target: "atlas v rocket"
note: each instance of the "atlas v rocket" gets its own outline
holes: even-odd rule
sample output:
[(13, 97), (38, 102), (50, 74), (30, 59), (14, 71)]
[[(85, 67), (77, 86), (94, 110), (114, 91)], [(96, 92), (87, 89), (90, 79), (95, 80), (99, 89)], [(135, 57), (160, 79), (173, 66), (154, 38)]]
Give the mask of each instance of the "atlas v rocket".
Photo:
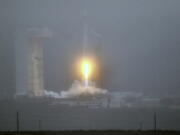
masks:
[[(98, 67), (96, 72), (96, 76), (94, 78), (94, 82), (95, 80), (96, 84), (101, 86), (102, 84), (102, 69), (103, 71), (102, 66), (103, 68), (102, 62), (103, 64), (102, 59), (102, 44), (98, 42), (97, 43), (93, 43), (92, 45), (91, 40), (88, 40), (88, 37), (91, 35), (95, 37), (97, 39), (94, 39), (99, 41), (100, 36), (97, 37), (97, 32), (94, 31), (90, 27), (88, 24), (88, 19), (87, 12), (84, 8), (83, 15), (83, 57), (93, 56), (94, 59), (95, 57), (97, 64), (98, 62)], [(99, 32), (98, 35), (100, 35)], [(93, 31), (93, 33), (91, 32)], [(96, 33), (96, 36), (95, 34)]]

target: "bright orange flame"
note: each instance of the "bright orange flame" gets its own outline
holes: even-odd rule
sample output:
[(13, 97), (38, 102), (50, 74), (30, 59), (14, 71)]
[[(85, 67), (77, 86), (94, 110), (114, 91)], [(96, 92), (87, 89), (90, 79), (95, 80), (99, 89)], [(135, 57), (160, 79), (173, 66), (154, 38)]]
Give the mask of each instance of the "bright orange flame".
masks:
[(83, 59), (81, 65), (81, 71), (84, 79), (87, 80), (89, 79), (92, 73), (92, 62), (91, 61), (87, 59)]

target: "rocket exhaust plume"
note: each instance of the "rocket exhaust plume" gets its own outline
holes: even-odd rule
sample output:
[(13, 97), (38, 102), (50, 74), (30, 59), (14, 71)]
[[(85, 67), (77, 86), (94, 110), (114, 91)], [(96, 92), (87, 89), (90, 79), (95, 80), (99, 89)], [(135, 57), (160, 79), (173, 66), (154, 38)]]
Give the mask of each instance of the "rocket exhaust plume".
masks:
[(98, 88), (95, 86), (95, 82), (92, 81), (92, 75), (95, 74), (95, 68), (97, 65), (97, 64), (94, 60), (89, 57), (87, 57), (88, 53), (88, 27), (87, 18), (87, 14), (86, 10), (84, 10), (83, 19), (83, 43), (82, 50), (83, 54), (80, 63), (78, 63), (78, 70), (80, 70), (80, 73), (82, 80), (80, 81), (75, 80), (69, 90), (63, 91), (62, 91), (59, 93), (54, 92), (50, 91), (45, 91), (45, 95), (49, 97), (60, 98), (71, 98), (85, 96), (90, 96), (105, 95), (107, 94), (107, 90), (105, 89)]
[(45, 91), (45, 96), (56, 98), (68, 98), (91, 97), (103, 96), (107, 95), (107, 90), (105, 89), (97, 88), (95, 84), (91, 79), (93, 75), (94, 73), (95, 75), (95, 70), (96, 64), (92, 59), (85, 57), (87, 58), (82, 58), (82, 59), (78, 64), (79, 71), (82, 79), (81, 81), (75, 80), (69, 89), (69, 90), (62, 91), (59, 93), (54, 92), (50, 91)]
[(88, 59), (86, 58), (82, 60), (81, 65), (81, 70), (83, 77), (83, 79), (85, 87), (88, 87), (89, 83), (88, 85), (89, 79), (90, 77), (93, 69), (92, 68), (92, 62)]
[(91, 78), (95, 74), (96, 64), (94, 60), (86, 57), (81, 59), (78, 64), (78, 68), (80, 75), (82, 79), (81, 81), (75, 80), (69, 89), (69, 90), (62, 91), (59, 93), (54, 92), (50, 91), (45, 91), (45, 96), (49, 97), (58, 98), (74, 98), (89, 97), (87, 98), (96, 97), (101, 97), (107, 95), (107, 90), (105, 89), (97, 88), (95, 84), (95, 82), (93, 82)]

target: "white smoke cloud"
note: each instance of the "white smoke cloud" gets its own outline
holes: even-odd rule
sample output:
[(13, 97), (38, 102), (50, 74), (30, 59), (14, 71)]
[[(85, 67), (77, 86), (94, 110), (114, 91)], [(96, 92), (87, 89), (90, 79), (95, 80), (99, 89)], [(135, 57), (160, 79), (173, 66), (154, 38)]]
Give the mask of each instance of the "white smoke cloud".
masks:
[(105, 89), (98, 88), (96, 87), (94, 82), (89, 82), (89, 83), (88, 87), (84, 87), (86, 86), (81, 82), (76, 80), (76, 82), (75, 80), (69, 90), (63, 91), (62, 91), (59, 93), (47, 90), (45, 90), (44, 94), (46, 95), (44, 96), (55, 98), (68, 98), (83, 97), (89, 97), (98, 96), (102, 96), (107, 94), (107, 90)]
[(58, 98), (62, 98), (60, 93), (55, 92), (48, 90), (44, 90), (44, 95), (47, 97)]

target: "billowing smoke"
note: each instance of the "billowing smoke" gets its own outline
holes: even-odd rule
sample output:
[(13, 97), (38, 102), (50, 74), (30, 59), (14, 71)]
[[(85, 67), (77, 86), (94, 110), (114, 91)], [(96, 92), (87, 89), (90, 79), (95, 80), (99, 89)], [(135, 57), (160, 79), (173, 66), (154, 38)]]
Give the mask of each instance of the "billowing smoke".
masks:
[(47, 97), (58, 98), (62, 98), (60, 93), (55, 92), (50, 90), (44, 90), (44, 96)]
[(59, 93), (47, 90), (45, 90), (44, 94), (46, 95), (44, 96), (55, 98), (69, 98), (84, 97), (102, 96), (103, 96), (107, 94), (107, 90), (105, 89), (98, 88), (96, 87), (94, 82), (89, 82), (89, 84), (87, 88), (84, 84), (84, 83), (81, 82), (76, 80), (76, 82), (75, 80), (69, 90), (63, 91), (62, 91)]

